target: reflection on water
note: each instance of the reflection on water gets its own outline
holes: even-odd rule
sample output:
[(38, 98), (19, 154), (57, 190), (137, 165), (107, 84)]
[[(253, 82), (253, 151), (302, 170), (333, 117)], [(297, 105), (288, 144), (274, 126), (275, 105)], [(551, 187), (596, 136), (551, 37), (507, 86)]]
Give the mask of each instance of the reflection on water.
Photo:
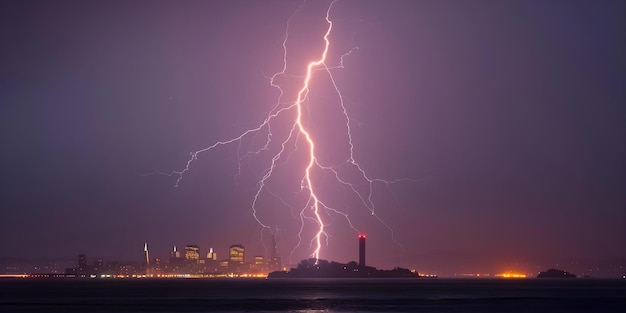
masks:
[(591, 279), (557, 280), (526, 279), (518, 280), (494, 279), (489, 280), (427, 279), (407, 279), (250, 279), (152, 280), (0, 279), (0, 312), (182, 312), (291, 312), (314, 313), (355, 312), (571, 312), (626, 312), (626, 280), (595, 280)]

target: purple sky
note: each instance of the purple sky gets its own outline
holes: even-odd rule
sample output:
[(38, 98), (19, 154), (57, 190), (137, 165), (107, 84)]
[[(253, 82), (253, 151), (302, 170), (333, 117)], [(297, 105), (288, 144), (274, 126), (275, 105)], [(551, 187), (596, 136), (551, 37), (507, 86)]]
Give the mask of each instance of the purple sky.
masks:
[[(317, 170), (313, 175), (327, 204), (348, 214), (354, 226), (367, 236), (367, 263), (380, 268), (402, 266), (439, 272), (490, 271), (562, 260), (601, 261), (626, 258), (626, 7), (622, 1), (373, 1), (337, 0), (329, 16), (334, 21), (327, 66), (339, 66), (341, 55), (358, 46), (344, 61), (344, 67), (331, 70), (350, 116), (355, 158), (371, 178), (392, 179), (410, 177), (416, 181), (386, 185), (375, 182), (372, 195), (376, 217), (327, 172)], [(247, 256), (266, 254), (261, 239), (262, 228), (253, 218), (251, 204), (261, 176), (293, 123), (292, 111), (273, 121), (271, 151), (245, 155), (262, 147), (268, 131), (198, 155), (176, 188), (176, 177), (142, 174), (183, 169), (191, 153), (259, 126), (278, 100), (279, 90), (270, 86), (269, 76), (282, 70), (286, 23), (302, 2), (298, 1), (4, 1), (0, 3), (0, 170), (3, 174), (0, 202), (0, 256), (37, 257), (72, 257), (80, 252), (109, 259), (140, 260), (143, 243), (148, 241), (152, 255), (165, 258), (172, 245), (198, 244), (204, 253), (212, 246), (222, 259), (229, 244), (244, 244)], [(279, 228), (279, 250), (286, 264), (295, 246), (305, 191), (299, 191), (306, 146), (300, 137), (295, 151), (284, 157), (257, 204), (257, 215), (266, 225)], [(339, 165), (349, 157), (345, 119), (327, 72), (317, 71), (313, 79), (303, 118), (315, 141), (320, 164)], [(294, 101), (308, 62), (320, 57), (328, 1), (309, 1), (292, 17), (287, 44), (287, 75), (277, 80), (284, 89), (281, 107)], [(319, 257), (343, 262), (357, 260), (357, 234), (340, 214), (323, 214), (330, 237)], [(291, 255), (294, 263), (308, 256), (315, 224), (305, 220), (302, 245)], [(345, 165), (341, 173), (367, 191), (366, 183)], [(266, 246), (269, 242), (269, 231), (263, 231)]]

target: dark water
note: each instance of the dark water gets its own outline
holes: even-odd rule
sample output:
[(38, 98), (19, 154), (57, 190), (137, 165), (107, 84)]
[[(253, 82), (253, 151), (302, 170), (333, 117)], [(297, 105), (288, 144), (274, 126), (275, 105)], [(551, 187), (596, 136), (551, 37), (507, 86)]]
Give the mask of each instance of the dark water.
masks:
[(515, 280), (394, 279), (295, 279), (277, 280), (251, 279), (156, 280), (144, 279), (139, 280), (21, 279), (0, 279), (0, 312), (308, 312), (506, 312), (626, 312), (626, 280), (596, 280), (592, 279), (550, 280), (533, 279)]

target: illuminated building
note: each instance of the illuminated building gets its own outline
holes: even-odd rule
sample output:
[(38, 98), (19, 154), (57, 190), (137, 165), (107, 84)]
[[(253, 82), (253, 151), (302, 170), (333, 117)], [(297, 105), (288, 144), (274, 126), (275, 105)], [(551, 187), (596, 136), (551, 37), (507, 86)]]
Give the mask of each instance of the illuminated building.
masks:
[(147, 265), (145, 269), (145, 274), (148, 275), (157, 275), (161, 274), (162, 270), (161, 263), (159, 258), (154, 258), (148, 267)]
[(170, 253), (170, 262), (174, 262), (173, 261), (180, 258), (180, 252), (178, 251), (177, 250), (176, 246), (173, 246), (173, 250)]
[(229, 249), (229, 265), (236, 264), (243, 264), (244, 262), (244, 246), (237, 244), (235, 245), (231, 245)]
[(150, 264), (149, 259), (149, 255), (148, 251), (147, 242), (144, 245), (144, 265), (148, 265)]
[(264, 264), (264, 257), (262, 256), (254, 256), (254, 265), (258, 267), (263, 266)]
[(365, 268), (366, 264), (365, 263), (365, 235), (359, 235), (359, 268)]
[(185, 259), (188, 260), (198, 260), (199, 258), (199, 247), (196, 245), (189, 245), (185, 246)]
[(209, 252), (207, 253), (206, 258), (210, 260), (214, 260), (214, 262), (217, 258), (216, 254), (213, 250), (213, 248), (209, 248)]

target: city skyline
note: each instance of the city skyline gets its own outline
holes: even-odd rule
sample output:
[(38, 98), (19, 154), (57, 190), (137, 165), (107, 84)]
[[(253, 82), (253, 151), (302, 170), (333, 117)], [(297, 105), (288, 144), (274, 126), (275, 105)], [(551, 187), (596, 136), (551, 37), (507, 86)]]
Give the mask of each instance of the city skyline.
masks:
[[(148, 243), (144, 242), (140, 258), (123, 260), (105, 259), (98, 255), (88, 256), (83, 253), (78, 254), (77, 267), (67, 267), (69, 263), (76, 265), (74, 255), (69, 262), (66, 258), (31, 260), (0, 257), (0, 277), (24, 276), (39, 278), (50, 277), (54, 278), (65, 277), (94, 277), (107, 278), (124, 277), (179, 278), (192, 276), (198, 278), (242, 277), (262, 277), (274, 271), (287, 271), (301, 267), (303, 263), (318, 263), (314, 258), (299, 260), (293, 263), (283, 263), (277, 250), (271, 251), (269, 255), (254, 255), (244, 252), (245, 246), (241, 244), (230, 244), (221, 257), (213, 247), (203, 248), (196, 244), (173, 245), (168, 256), (159, 255), (148, 259)], [(534, 277), (545, 269), (563, 268), (575, 273), (580, 277), (593, 278), (624, 278), (626, 260), (610, 260), (599, 262), (588, 262), (577, 260), (560, 259), (550, 261), (507, 264), (486, 264), (477, 267), (461, 266), (453, 270), (442, 268), (411, 268), (407, 269), (422, 277), (497, 278), (523, 278)], [(359, 270), (365, 269), (389, 271), (366, 262), (365, 235), (361, 234), (356, 237), (353, 248), (354, 258), (342, 263)], [(343, 265), (335, 260), (319, 259), (327, 266), (330, 262), (336, 265)]]
[[(522, 2), (478, 1), (470, 3), (450, 1), (216, 1), (90, 2), (7, 1), (0, 4), (0, 39), (4, 43), (0, 60), (0, 139), (4, 145), (0, 168), (4, 175), (0, 200), (0, 258), (62, 258), (82, 253), (107, 259), (138, 260), (169, 256), (175, 243), (212, 247), (221, 259), (233, 243), (244, 244), (247, 255), (273, 256), (277, 249), (284, 264), (294, 264), (313, 255), (339, 262), (360, 261), (354, 238), (367, 234), (367, 264), (381, 268), (405, 267), (434, 272), (456, 273), (569, 262), (600, 264), (626, 261), (626, 111), (625, 22), (623, 1)], [(264, 130), (209, 150), (212, 145), (233, 139), (260, 125), (283, 108), (292, 115), (276, 115)], [(309, 69), (311, 80), (306, 85), (307, 66), (320, 60), (326, 45), (325, 60)], [(315, 142), (315, 159), (308, 156)]]

